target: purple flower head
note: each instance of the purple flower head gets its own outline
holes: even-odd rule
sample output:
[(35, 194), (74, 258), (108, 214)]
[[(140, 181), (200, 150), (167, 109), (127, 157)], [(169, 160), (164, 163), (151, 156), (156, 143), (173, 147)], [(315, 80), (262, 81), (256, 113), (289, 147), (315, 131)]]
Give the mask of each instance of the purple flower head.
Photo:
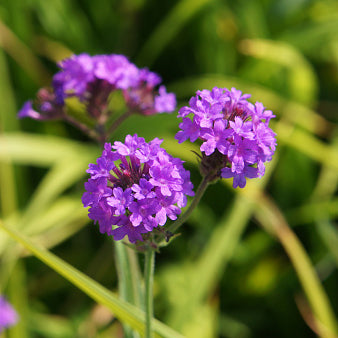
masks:
[(113, 236), (116, 241), (128, 236), (130, 243), (143, 240), (142, 234), (148, 233), (159, 226), (163, 226), (168, 218), (174, 220), (186, 204), (186, 195), (193, 196), (192, 184), (190, 180), (190, 173), (183, 166), (183, 161), (174, 158), (160, 147), (161, 140), (155, 139), (148, 143), (142, 138), (135, 135), (127, 135), (124, 143), (116, 141), (113, 145), (106, 143), (101, 157), (97, 158), (97, 164), (90, 164), (87, 171), (91, 176), (85, 184), (86, 191), (83, 195), (82, 200), (84, 206), (89, 208), (89, 218), (99, 223), (100, 231)]
[(192, 143), (199, 139), (201, 143), (200, 150), (202, 151), (201, 172), (211, 181), (221, 177), (226, 178), (233, 177), (233, 187), (239, 187), (243, 188), (246, 184), (246, 178), (253, 178), (263, 176), (265, 167), (263, 162), (270, 161), (276, 148), (276, 135), (269, 127), (269, 121), (275, 117), (271, 111), (265, 109), (262, 103), (256, 102), (255, 105), (246, 100), (251, 96), (234, 88), (228, 89), (215, 87), (211, 91), (207, 90), (197, 91), (196, 95), (190, 99), (189, 106), (182, 107), (177, 115), (183, 119), (179, 126), (181, 130), (177, 133), (175, 138), (181, 143), (189, 139)]
[(18, 320), (18, 316), (16, 312), (9, 302), (2, 296), (0, 296), (0, 333), (6, 328), (15, 325)]
[(53, 78), (53, 86), (57, 101), (62, 103), (68, 97), (76, 97), (85, 104), (88, 113), (94, 118), (98, 119), (107, 108), (110, 94), (114, 91), (135, 87), (138, 83), (139, 69), (124, 56), (115, 54), (91, 56), (87, 54), (78, 54), (64, 60), (59, 63), (60, 70)]
[[(59, 71), (53, 76), (51, 89), (42, 88), (38, 93), (35, 102), (27, 101), (18, 113), (19, 118), (28, 117), (39, 120), (63, 119), (72, 124), (102, 144), (118, 126), (131, 114), (151, 115), (161, 113), (174, 111), (176, 107), (176, 96), (172, 93), (167, 93), (165, 86), (161, 85), (161, 79), (159, 75), (146, 69), (140, 69), (132, 63), (123, 55), (114, 54), (106, 55), (91, 55), (84, 53), (77, 55), (73, 55), (58, 63)], [(122, 96), (126, 111), (115, 119), (110, 119), (113, 113), (120, 110), (120, 103), (115, 108), (112, 103), (121, 101)], [(73, 105), (71, 98), (80, 102), (81, 104)], [(75, 114), (74, 108), (81, 110), (80, 114)], [(83, 116), (84, 111), (88, 116)]]
[(114, 90), (123, 90), (127, 105), (132, 111), (147, 115), (165, 112), (170, 112), (174, 110), (176, 106), (176, 99), (174, 94), (166, 93), (165, 86), (160, 86), (158, 90), (156, 88), (161, 82), (161, 78), (155, 73), (151, 72), (147, 69), (139, 69), (124, 56), (115, 54), (109, 55), (101, 55), (91, 56), (87, 54), (72, 55), (71, 57), (59, 63), (61, 69), (53, 78), (53, 85), (56, 96), (58, 102), (63, 102), (65, 98), (75, 96), (85, 103), (87, 110), (92, 117), (98, 118), (102, 112), (107, 108), (109, 96)]

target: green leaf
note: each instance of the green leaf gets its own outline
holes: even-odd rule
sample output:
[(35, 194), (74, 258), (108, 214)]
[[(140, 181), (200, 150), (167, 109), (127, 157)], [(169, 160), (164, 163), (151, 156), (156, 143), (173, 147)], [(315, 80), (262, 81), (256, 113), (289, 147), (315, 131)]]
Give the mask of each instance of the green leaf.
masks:
[[(71, 217), (58, 221), (54, 213), (54, 218), (45, 219), (46, 210), (58, 197), (62, 192), (77, 182), (85, 175), (88, 164), (94, 160), (98, 152), (98, 148), (61, 138), (37, 135), (21, 134), (5, 134), (0, 136), (0, 161), (6, 162), (1, 164), (3, 166), (9, 163), (13, 162), (43, 166), (52, 166), (45, 176), (32, 196), (22, 216), (16, 218), (12, 224), (17, 224), (24, 229), (24, 233), (29, 233), (39, 237), (40, 240), (47, 239), (48, 246), (54, 245), (63, 240), (72, 234), (84, 224), (86, 223), (86, 218), (79, 216), (79, 213), (72, 207), (74, 214), (71, 216), (77, 215), (77, 218)], [(8, 242), (7, 238), (0, 237), (0, 253), (6, 249)], [(77, 206), (82, 215), (86, 215), (79, 202)], [(52, 228), (57, 223), (53, 237), (51, 236), (54, 232), (46, 231)], [(69, 226), (63, 231), (57, 232), (62, 226)], [(66, 209), (59, 212), (66, 213)], [(40, 225), (43, 218), (44, 224)], [(75, 223), (70, 223), (72, 219)], [(40, 234), (38, 230), (40, 227)]]
[(37, 135), (21, 133), (12, 133), (8, 134), (0, 135), (0, 161), (11, 161), (22, 164), (41, 166), (43, 167), (52, 165), (64, 159), (65, 158), (70, 159), (74, 158), (78, 159), (82, 157), (93, 158), (99, 153), (99, 148), (58, 137), (44, 135)]
[(66, 189), (73, 185), (77, 182), (86, 174), (86, 170), (88, 166), (89, 160), (73, 157), (71, 158), (66, 158), (61, 162), (58, 163), (47, 173), (31, 198), (24, 214), (22, 222), (26, 224), (31, 218), (38, 217), (42, 210), (43, 210), (61, 193)]
[[(49, 207), (42, 211), (37, 214), (32, 221), (25, 225), (26, 226), (22, 229), (28, 236), (37, 235), (43, 233), (55, 227), (56, 228), (64, 227), (65, 226), (60, 224), (66, 224), (74, 222), (78, 220), (88, 221), (87, 210), (83, 206), (79, 197), (79, 196), (72, 197), (66, 196), (62, 196), (54, 201)], [(21, 222), (20, 220), (17, 222)]]
[[(39, 259), (89, 296), (94, 300), (110, 309), (119, 320), (130, 325), (134, 329), (141, 333), (144, 333), (144, 312), (132, 305), (120, 299), (113, 293), (89, 277), (47, 250), (36, 245), (13, 229), (11, 229), (1, 222), (0, 223), (0, 227), (9, 235), (31, 252)], [(156, 319), (153, 319), (153, 328), (158, 337), (169, 337), (167, 338), (183, 337), (181, 335)]]
[(10, 298), (10, 302), (17, 311), (20, 319), (17, 324), (10, 328), (9, 337), (12, 338), (29, 338), (27, 330), (27, 317), (30, 310), (28, 297), (27, 280), (26, 270), (23, 261), (18, 261), (15, 265), (9, 279), (8, 286), (7, 290)]
[[(15, 116), (16, 109), (15, 104), (14, 91), (12, 87), (8, 70), (9, 69), (5, 55), (0, 48), (0, 99), (1, 104), (0, 115), (0, 133), (16, 130), (18, 129), (18, 122)], [(17, 192), (15, 186), (15, 177), (14, 168), (10, 160), (5, 163), (0, 166), (0, 207), (3, 216), (6, 217), (16, 210), (18, 202), (17, 201)], [(1, 48), (1, 42), (4, 38), (2, 35), (2, 24), (0, 20), (0, 46)]]
[(37, 243), (41, 243), (48, 248), (53, 247), (71, 236), (88, 223), (89, 219), (87, 214), (87, 210), (84, 208), (79, 198), (61, 197), (52, 204), (46, 211), (39, 214), (32, 220), (32, 223), (27, 224), (27, 228), (21, 229), (26, 234), (33, 235)]

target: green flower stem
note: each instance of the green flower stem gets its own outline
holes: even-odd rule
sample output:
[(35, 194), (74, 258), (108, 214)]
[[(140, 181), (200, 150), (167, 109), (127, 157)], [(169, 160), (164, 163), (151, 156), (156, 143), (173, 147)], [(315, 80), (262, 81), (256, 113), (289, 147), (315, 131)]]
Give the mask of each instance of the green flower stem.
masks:
[(145, 311), (146, 315), (145, 322), (145, 338), (149, 338), (153, 337), (152, 333), (152, 329), (153, 309), (153, 290), (154, 270), (155, 252), (149, 247), (145, 253), (145, 266), (144, 270), (145, 286)]
[(133, 114), (133, 111), (128, 110), (117, 118), (112, 124), (107, 131), (107, 139), (109, 139), (109, 137), (122, 123), (124, 121)]
[[(142, 294), (141, 296), (140, 280), (141, 280), (137, 257), (137, 252), (123, 244), (123, 242), (115, 241), (114, 243), (115, 257), (115, 261), (117, 269), (118, 277), (119, 296), (123, 299), (136, 306), (140, 307), (141, 300)], [(124, 332), (126, 338), (133, 338), (138, 337), (138, 334), (132, 330), (130, 326), (124, 324)]]
[(169, 232), (174, 232), (186, 221), (200, 201), (206, 190), (209, 184), (209, 181), (207, 177), (208, 176), (204, 176), (198, 188), (195, 196), (192, 202), (186, 212), (181, 215), (177, 220), (168, 227)]
[(90, 137), (96, 141), (100, 144), (100, 137), (97, 133), (97, 132), (93, 130), (89, 127), (77, 120), (71, 116), (66, 114), (63, 114), (63, 119), (77, 128)]

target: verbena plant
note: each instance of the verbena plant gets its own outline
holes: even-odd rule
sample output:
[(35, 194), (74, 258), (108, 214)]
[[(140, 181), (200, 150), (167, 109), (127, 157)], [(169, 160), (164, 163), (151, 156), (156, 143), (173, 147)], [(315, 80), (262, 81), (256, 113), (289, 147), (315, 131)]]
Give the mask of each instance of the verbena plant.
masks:
[[(19, 115), (40, 119), (61, 119), (71, 123), (100, 145), (80, 144), (62, 139), (48, 139), (37, 136), (7, 134), (2, 140), (2, 158), (4, 162), (13, 161), (51, 167), (23, 214), (15, 216), (10, 175), (11, 164), (4, 164), (2, 183), (3, 228), (40, 258), (100, 303), (106, 305), (126, 325), (124, 329), (127, 336), (137, 335), (130, 328), (148, 335), (153, 331), (163, 336), (174, 337), (178, 333), (156, 321), (152, 321), (152, 298), (151, 287), (154, 250), (159, 252), (158, 261), (165, 250), (189, 243), (192, 221), (199, 225), (208, 240), (202, 252), (195, 252), (194, 266), (180, 264), (168, 275), (166, 271), (159, 273), (160, 290), (170, 299), (166, 322), (183, 334), (195, 336), (194, 323), (198, 331), (204, 324), (212, 322), (212, 306), (204, 307), (205, 299), (211, 299), (224, 267), (237, 249), (249, 218), (252, 213), (262, 226), (278, 238), (291, 260), (308, 300), (304, 317), (311, 328), (320, 336), (334, 336), (336, 323), (326, 295), (305, 251), (271, 198), (262, 190), (274, 168), (283, 180), (290, 171), (286, 165), (276, 169), (279, 154), (272, 155), (275, 149), (274, 133), (267, 127), (272, 113), (234, 89), (225, 90), (234, 86), (248, 92), (275, 112), (279, 119), (277, 123), (270, 122), (277, 133), (279, 146), (288, 145), (328, 167), (314, 192), (314, 202), (307, 208), (316, 207), (323, 211), (318, 227), (320, 235), (335, 258), (336, 234), (325, 217), (332, 204), (318, 204), (324, 192), (334, 192), (335, 188), (326, 189), (324, 182), (337, 167), (337, 152), (311, 134), (323, 135), (319, 127), (329, 129), (327, 122), (310, 110), (316, 87), (311, 68), (301, 54), (285, 43), (252, 39), (241, 41), (239, 47), (242, 53), (255, 58), (241, 69), (245, 79), (214, 76), (204, 76), (174, 84), (171, 90), (185, 97), (200, 89), (190, 101), (185, 98), (179, 111), (182, 123), (162, 115), (155, 118), (156, 113), (175, 110), (175, 98), (161, 86), (157, 75), (145, 69), (141, 71), (123, 56), (90, 56), (86, 54), (61, 61), (61, 71), (53, 77), (53, 89), (41, 89), (34, 104), (27, 103)], [(89, 178), (81, 201), (89, 210), (89, 217), (97, 222), (101, 231), (113, 236), (119, 283), (119, 299), (91, 279), (21, 235), (22, 232), (41, 241), (44, 246), (52, 246), (68, 238), (86, 223), (86, 216), (79, 208), (79, 196), (58, 197), (61, 192), (77, 182), (79, 191), (83, 192), (82, 179), (89, 162)], [(140, 53), (139, 62), (149, 66), (184, 21), (206, 4), (186, 1), (173, 10), (154, 33)], [(269, 61), (287, 69), (289, 73), (280, 75), (288, 84), (290, 102), (275, 93), (280, 89), (277, 84), (274, 92), (248, 84), (256, 72), (262, 75), (261, 83), (266, 84), (264, 74), (269, 73)], [(4, 265), (1, 286), (6, 285), (15, 261), (20, 254), (4, 236), (0, 242)], [(231, 180), (236, 190), (235, 202), (223, 189), (204, 209), (200, 199), (207, 186), (213, 183), (212, 190)], [(135, 251), (146, 253), (145, 280), (140, 274)], [(222, 333), (231, 332), (237, 324), (225, 317)], [(292, 185), (280, 184), (278, 190), (281, 202)], [(226, 208), (224, 217), (214, 222), (220, 203)], [(245, 189), (246, 179), (264, 175), (265, 164), (269, 159), (263, 179), (248, 183)], [(25, 315), (12, 330), (22, 334)], [(225, 22), (231, 28), (231, 12), (224, 12)], [(172, 131), (177, 131), (178, 122), (181, 129), (176, 137), (180, 144), (172, 138)], [(231, 55), (223, 50), (220, 55), (227, 55), (227, 65), (231, 64)], [(289, 215), (298, 221), (300, 209)], [(189, 249), (180, 248), (181, 256), (189, 255)], [(285, 34), (284, 39), (294, 41), (298, 37)], [(158, 121), (159, 129), (152, 127), (149, 121)], [(196, 189), (200, 171), (202, 179), (200, 187)], [(241, 16), (244, 23), (250, 27), (250, 20)], [(247, 328), (239, 324), (238, 328), (243, 334)], [(128, 246), (116, 241), (124, 237)], [(189, 7), (189, 15), (179, 16)], [(264, 236), (265, 232), (258, 230), (256, 236)], [(207, 52), (201, 47), (199, 57)], [(193, 168), (191, 178), (187, 168)], [(187, 139), (195, 143), (187, 146)], [(212, 72), (213, 66), (204, 66)], [(128, 123), (137, 116), (137, 122)], [(21, 314), (22, 307), (15, 306)], [(164, 138), (163, 144), (156, 137)], [(180, 211), (188, 203), (187, 210)], [(256, 264), (253, 256), (250, 264)], [(146, 315), (138, 309), (146, 309)], [(318, 218), (313, 211), (312, 219)], [(14, 230), (19, 225), (20, 233)], [(292, 130), (296, 124), (300, 129)]]

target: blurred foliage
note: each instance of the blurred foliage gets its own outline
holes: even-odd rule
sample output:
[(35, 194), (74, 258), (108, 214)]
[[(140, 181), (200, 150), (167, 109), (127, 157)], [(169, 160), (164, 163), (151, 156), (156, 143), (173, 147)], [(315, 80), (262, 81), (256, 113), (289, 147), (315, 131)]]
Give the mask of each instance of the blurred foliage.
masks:
[[(110, 290), (117, 290), (117, 278), (111, 241), (89, 222), (80, 201), (87, 164), (94, 161), (101, 150), (74, 128), (61, 122), (17, 121), (16, 114), (24, 101), (33, 97), (40, 86), (47, 84), (57, 68), (55, 62), (74, 53), (123, 53), (139, 66), (158, 72), (170, 90), (177, 94), (179, 105), (184, 105), (197, 89), (233, 86), (252, 95), (252, 101), (261, 101), (278, 116), (273, 126), (278, 134), (278, 149), (275, 160), (268, 165), (268, 175), (260, 182), (250, 182), (243, 192), (234, 191), (228, 182), (218, 183), (210, 187), (199, 206), (182, 230), (181, 235), (157, 255), (155, 283), (155, 313), (157, 318), (188, 337), (315, 337), (317, 328), (306, 287), (298, 272), (307, 265), (298, 266), (288, 251), (288, 243), (279, 242), (274, 222), (280, 214), (297, 235), (318, 274), (333, 310), (338, 314), (338, 233), (337, 228), (338, 204), (337, 197), (338, 171), (338, 3), (334, 0), (255, 0), (251, 1), (201, 0), (96, 0), (1, 0), (0, 5), (0, 197), (1, 218), (6, 225), (45, 247)], [(6, 293), (20, 314), (20, 323), (8, 332), (9, 337), (121, 337), (122, 333), (118, 315), (97, 304), (14, 242), (1, 229), (0, 236), (0, 293)], [(135, 132), (149, 140), (155, 137), (164, 138), (164, 146), (174, 155), (184, 159), (196, 187), (199, 181), (197, 161), (189, 145), (178, 146), (174, 139), (178, 121), (174, 114), (148, 117), (133, 116), (123, 124), (114, 136), (117, 141)]]

